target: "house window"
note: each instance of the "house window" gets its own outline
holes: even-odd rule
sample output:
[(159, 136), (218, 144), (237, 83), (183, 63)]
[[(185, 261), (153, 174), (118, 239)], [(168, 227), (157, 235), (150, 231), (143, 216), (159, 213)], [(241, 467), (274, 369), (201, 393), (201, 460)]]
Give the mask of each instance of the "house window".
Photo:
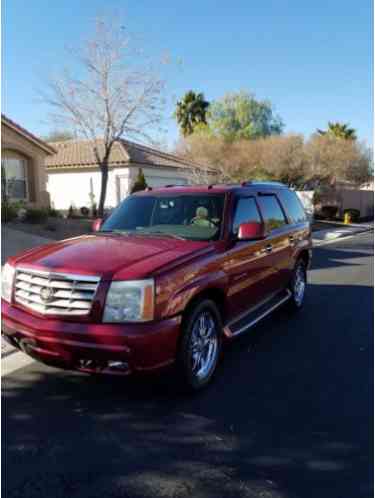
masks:
[(4, 187), (5, 185), (6, 195), (11, 199), (23, 200), (27, 199), (27, 174), (26, 170), (27, 166), (27, 162), (25, 159), (13, 158), (2, 158), (2, 175), (4, 175), (3, 182)]

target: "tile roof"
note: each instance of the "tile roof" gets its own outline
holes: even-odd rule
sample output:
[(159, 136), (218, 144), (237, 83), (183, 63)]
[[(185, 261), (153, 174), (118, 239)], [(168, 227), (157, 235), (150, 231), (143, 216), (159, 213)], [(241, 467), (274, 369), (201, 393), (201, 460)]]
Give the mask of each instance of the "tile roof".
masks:
[[(177, 168), (181, 168), (185, 169), (199, 166), (173, 154), (163, 152), (157, 149), (139, 144), (126, 140), (119, 140), (112, 148), (109, 159), (109, 167), (138, 165)], [(48, 170), (62, 168), (71, 168), (96, 167), (97, 163), (91, 142), (86, 140), (70, 140), (68, 141), (51, 143), (57, 152), (55, 155), (51, 156), (46, 159), (46, 166)], [(103, 140), (97, 140), (97, 146), (102, 156), (104, 149)]]
[(56, 150), (49, 144), (37, 137), (33, 134), (3, 114), (1, 114), (1, 123), (11, 128), (19, 133), (23, 136), (30, 141), (34, 143), (45, 151), (49, 154), (55, 154)]

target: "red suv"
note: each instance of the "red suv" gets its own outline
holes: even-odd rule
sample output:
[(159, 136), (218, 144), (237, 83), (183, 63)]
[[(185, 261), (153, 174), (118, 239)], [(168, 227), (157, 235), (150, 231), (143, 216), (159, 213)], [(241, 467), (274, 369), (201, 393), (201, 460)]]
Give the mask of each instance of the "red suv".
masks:
[(9, 259), (3, 270), (2, 289), (3, 335), (11, 344), (37, 359), (51, 365), (93, 373), (125, 374), (156, 370), (174, 363), (182, 379), (190, 388), (199, 389), (209, 382), (217, 366), (223, 343), (251, 329), (257, 322), (284, 303), (297, 310), (303, 305), (306, 285), (306, 273), (311, 257), (311, 229), (303, 208), (295, 193), (283, 185), (275, 183), (246, 182), (241, 185), (217, 185), (184, 187), (172, 186), (140, 192), (126, 198), (104, 223), (96, 223), (96, 233), (49, 244)]

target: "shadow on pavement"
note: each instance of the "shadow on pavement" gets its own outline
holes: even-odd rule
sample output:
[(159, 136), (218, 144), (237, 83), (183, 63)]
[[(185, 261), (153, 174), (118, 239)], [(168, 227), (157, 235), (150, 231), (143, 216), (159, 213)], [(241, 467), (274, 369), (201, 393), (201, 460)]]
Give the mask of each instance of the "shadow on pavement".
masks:
[[(201, 393), (189, 396), (178, 391), (171, 372), (162, 376), (127, 380), (96, 377), (61, 371), (35, 364), (5, 380), (3, 384), (3, 453), (6, 458), (5, 496), (11, 497), (170, 497), (296, 497), (363, 498), (372, 495), (372, 445), (373, 373), (372, 316), (372, 287), (356, 286), (310, 285), (307, 305), (298, 315), (291, 315), (283, 309), (228, 347), (214, 383)], [(317, 313), (317, 308), (322, 306), (326, 313)]]
[[(365, 262), (361, 263), (361, 258), (367, 258), (373, 254), (373, 238), (370, 240), (362, 239), (358, 236), (355, 241), (355, 245), (345, 246), (340, 247), (340, 243), (348, 243), (344, 237), (342, 241), (337, 241), (337, 245), (318, 247), (313, 248), (313, 260), (312, 269), (334, 268), (344, 266), (355, 266), (365, 264)], [(352, 259), (358, 259), (354, 263)]]

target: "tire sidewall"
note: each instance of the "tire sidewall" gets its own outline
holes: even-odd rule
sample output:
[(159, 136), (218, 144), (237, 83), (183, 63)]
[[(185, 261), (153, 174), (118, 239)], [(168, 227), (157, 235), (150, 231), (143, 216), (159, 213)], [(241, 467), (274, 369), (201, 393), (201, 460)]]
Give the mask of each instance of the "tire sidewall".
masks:
[[(215, 373), (220, 356), (222, 341), (222, 320), (216, 304), (212, 300), (206, 299), (196, 303), (190, 308), (183, 319), (182, 326), (182, 334), (178, 350), (177, 361), (177, 365), (184, 384), (188, 388), (192, 390), (198, 390), (206, 386), (211, 380)], [(197, 317), (205, 310), (210, 312), (215, 322), (215, 330), (217, 335), (218, 343), (215, 362), (214, 363), (209, 374), (203, 379), (199, 379), (192, 373), (189, 349), (193, 327)]]

